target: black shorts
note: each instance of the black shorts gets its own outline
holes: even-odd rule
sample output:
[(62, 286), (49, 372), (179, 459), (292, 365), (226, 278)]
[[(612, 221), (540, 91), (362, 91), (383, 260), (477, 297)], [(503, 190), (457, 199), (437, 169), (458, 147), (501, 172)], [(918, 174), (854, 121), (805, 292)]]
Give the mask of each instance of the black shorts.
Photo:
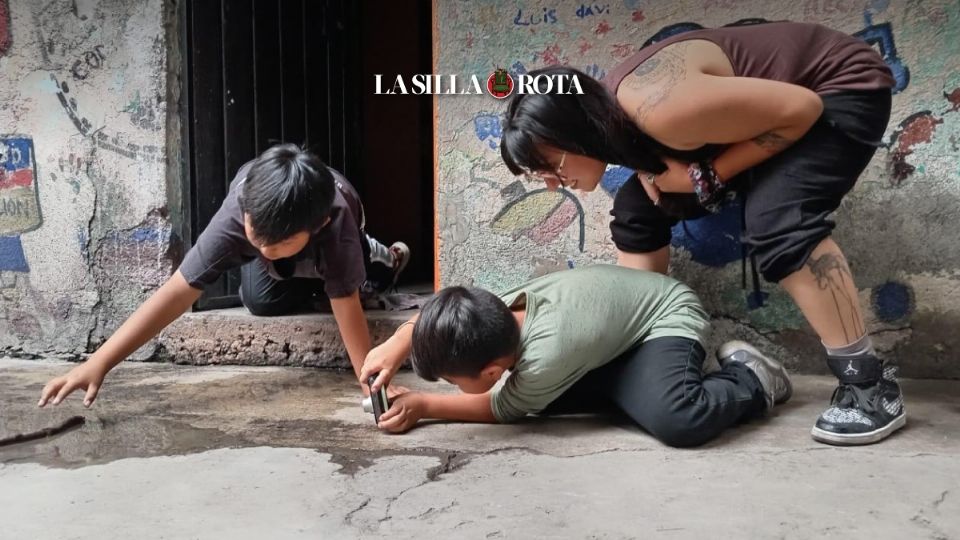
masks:
[[(824, 110), (820, 118), (807, 134), (783, 152), (732, 179), (732, 186), (744, 199), (744, 232), (741, 238), (767, 281), (777, 282), (801, 268), (815, 247), (832, 232), (835, 225), (828, 217), (854, 185), (880, 144), (890, 116), (891, 94), (889, 90), (849, 92), (823, 96)], [(632, 253), (643, 253), (658, 250), (670, 243), (672, 226), (682, 219), (695, 219), (706, 215), (706, 211), (699, 207), (694, 196), (687, 194), (664, 194), (663, 208), (654, 205), (634, 174), (620, 189), (615, 198), (610, 226), (613, 240), (619, 250)]]

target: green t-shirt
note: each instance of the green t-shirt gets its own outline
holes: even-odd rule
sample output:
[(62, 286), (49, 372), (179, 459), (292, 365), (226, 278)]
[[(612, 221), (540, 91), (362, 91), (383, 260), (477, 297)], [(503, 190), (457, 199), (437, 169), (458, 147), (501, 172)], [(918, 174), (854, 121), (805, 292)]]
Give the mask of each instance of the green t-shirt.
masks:
[(661, 274), (603, 264), (554, 273), (532, 280), (499, 296), (510, 307), (525, 305), (526, 315), (521, 331), (520, 358), (507, 379), (492, 391), (492, 411), (499, 422), (509, 422), (542, 410), (588, 372), (609, 362), (634, 346), (652, 339), (670, 336), (688, 338), (702, 343), (709, 332), (709, 318), (694, 292), (684, 284)]

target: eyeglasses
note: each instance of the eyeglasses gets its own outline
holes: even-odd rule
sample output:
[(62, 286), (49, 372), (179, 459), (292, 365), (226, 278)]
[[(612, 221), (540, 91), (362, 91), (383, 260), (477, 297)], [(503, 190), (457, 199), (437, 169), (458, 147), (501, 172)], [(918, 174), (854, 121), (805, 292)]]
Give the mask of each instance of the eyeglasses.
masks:
[(558, 181), (562, 187), (569, 188), (574, 188), (578, 182), (575, 180), (571, 182), (562, 172), (566, 156), (565, 150), (561, 155), (561, 160), (555, 171), (528, 171), (524, 173), (528, 181), (545, 181), (552, 177)]

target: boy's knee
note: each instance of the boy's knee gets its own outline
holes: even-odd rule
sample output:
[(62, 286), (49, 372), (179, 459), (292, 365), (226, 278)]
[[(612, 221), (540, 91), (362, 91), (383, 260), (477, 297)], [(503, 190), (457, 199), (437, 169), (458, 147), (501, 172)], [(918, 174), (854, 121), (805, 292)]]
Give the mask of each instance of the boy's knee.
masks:
[(253, 315), (263, 317), (271, 317), (289, 314), (290, 311), (284, 302), (249, 300), (243, 299), (242, 301), (245, 308)]
[(666, 411), (646, 427), (647, 431), (660, 441), (669, 446), (679, 448), (686, 448), (700, 446), (713, 438), (717, 434), (702, 422), (695, 421), (695, 416), (689, 408), (682, 408), (677, 410)]
[(696, 426), (680, 425), (661, 429), (652, 434), (660, 441), (669, 446), (677, 448), (687, 448), (699, 446), (707, 442), (714, 437), (712, 434), (706, 435), (702, 429)]

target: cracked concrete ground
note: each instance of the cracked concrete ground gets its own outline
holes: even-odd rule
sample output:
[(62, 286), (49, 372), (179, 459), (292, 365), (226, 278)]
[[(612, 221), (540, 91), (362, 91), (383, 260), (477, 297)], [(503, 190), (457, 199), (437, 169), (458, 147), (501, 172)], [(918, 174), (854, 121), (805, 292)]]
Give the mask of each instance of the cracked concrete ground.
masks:
[[(399, 437), (379, 433), (361, 408), (350, 375), (305, 369), (127, 364), (112, 372), (95, 407), (86, 411), (75, 396), (59, 408), (36, 409), (39, 390), (48, 378), (69, 368), (68, 364), (0, 359), (0, 438), (53, 426), (75, 415), (85, 416), (85, 425), (52, 438), (0, 447), (0, 538), (411, 538), (438, 534), (455, 538), (960, 538), (960, 381), (905, 381), (909, 426), (882, 445), (842, 449), (819, 445), (809, 438), (810, 424), (829, 398), (833, 383), (826, 377), (797, 376), (794, 398), (767, 419), (735, 429), (703, 449), (681, 450), (666, 448), (620, 418), (587, 416), (541, 419), (505, 426), (430, 423)], [(451, 391), (451, 386), (421, 382), (405, 372), (399, 382), (412, 388)]]

